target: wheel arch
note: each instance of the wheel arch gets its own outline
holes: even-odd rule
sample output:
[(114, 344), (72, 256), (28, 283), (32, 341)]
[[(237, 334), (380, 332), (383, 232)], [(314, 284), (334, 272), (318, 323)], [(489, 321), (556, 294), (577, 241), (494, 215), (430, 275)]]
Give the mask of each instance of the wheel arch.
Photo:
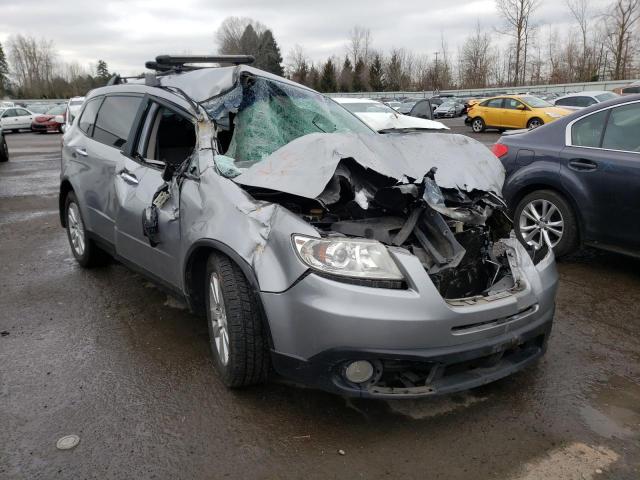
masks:
[(66, 224), (65, 207), (66, 199), (69, 192), (75, 192), (71, 183), (68, 179), (63, 179), (60, 186), (59, 199), (59, 210), (60, 222), (63, 228), (66, 228)]
[(183, 292), (189, 306), (194, 313), (205, 314), (205, 280), (207, 259), (213, 253), (220, 253), (226, 256), (240, 268), (250, 285), (260, 310), (263, 323), (269, 339), (269, 346), (273, 348), (273, 342), (269, 325), (259, 292), (260, 288), (257, 277), (251, 265), (244, 260), (237, 252), (227, 245), (214, 239), (200, 239), (191, 246), (186, 254), (183, 269)]

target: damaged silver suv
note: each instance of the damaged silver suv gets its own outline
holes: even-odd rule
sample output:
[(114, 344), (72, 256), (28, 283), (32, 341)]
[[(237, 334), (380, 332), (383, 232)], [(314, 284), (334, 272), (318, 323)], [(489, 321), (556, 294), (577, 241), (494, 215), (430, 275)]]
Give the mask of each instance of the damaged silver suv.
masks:
[(185, 298), (192, 311), (207, 314), (214, 364), (226, 386), (237, 387), (265, 381), (271, 372), (333, 392), (364, 397), (412, 397), (446, 393), (481, 385), (520, 370), (544, 354), (554, 315), (557, 274), (550, 249), (529, 250), (515, 239), (501, 194), (504, 172), (499, 160), (483, 145), (465, 136), (417, 130), (374, 132), (346, 109), (313, 90), (246, 65), (251, 57), (160, 57), (146, 65), (155, 72), (139, 79), (112, 78), (111, 85), (90, 92), (82, 110), (63, 137), (59, 212), (76, 260), (86, 268), (114, 257)]

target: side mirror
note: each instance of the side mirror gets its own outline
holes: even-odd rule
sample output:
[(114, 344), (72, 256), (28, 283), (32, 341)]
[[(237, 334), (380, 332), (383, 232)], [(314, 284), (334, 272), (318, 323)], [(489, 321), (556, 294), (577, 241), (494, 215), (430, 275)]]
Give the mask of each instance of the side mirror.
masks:
[(526, 110), (526, 106), (522, 104), (519, 104), (516, 108), (519, 110)]

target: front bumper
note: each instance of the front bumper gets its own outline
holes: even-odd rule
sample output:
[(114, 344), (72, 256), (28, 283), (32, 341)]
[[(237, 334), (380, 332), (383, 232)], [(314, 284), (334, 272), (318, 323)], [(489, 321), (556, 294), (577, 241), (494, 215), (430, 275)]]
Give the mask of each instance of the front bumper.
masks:
[[(516, 371), (542, 355), (551, 326), (558, 278), (552, 254), (534, 266), (523, 247), (515, 240), (510, 240), (513, 250), (512, 269), (519, 279), (518, 287), (509, 294), (469, 301), (447, 302), (442, 298), (418, 259), (402, 249), (389, 249), (407, 280), (407, 289), (374, 288), (344, 283), (310, 273), (284, 292), (276, 293), (261, 292), (262, 303), (268, 320), (273, 343), (272, 356), (276, 371), (288, 377), (332, 391), (361, 396), (386, 396), (385, 391), (351, 385), (341, 378), (341, 369), (347, 359), (370, 359), (387, 372), (390, 362), (419, 362), (418, 369), (422, 372), (436, 366), (457, 365), (468, 360), (479, 360), (485, 368), (462, 376), (443, 375), (439, 385), (432, 383), (440, 377), (438, 370), (430, 376), (431, 392), (427, 389), (406, 391), (405, 395), (416, 396), (455, 391), (486, 383)], [(490, 368), (487, 355), (493, 356)]]
[[(323, 352), (306, 361), (301, 359), (274, 352), (272, 356), (273, 366), (278, 373), (292, 380), (343, 395), (366, 398), (412, 398), (448, 394), (480, 386), (498, 380), (521, 370), (539, 359), (545, 352), (552, 325), (554, 310), (552, 309), (531, 324), (513, 332), (469, 345), (437, 349), (392, 350), (374, 349), (336, 349)], [(356, 360), (369, 360), (375, 367), (376, 373), (371, 381), (362, 385), (353, 384), (344, 379), (343, 372), (348, 363)]]

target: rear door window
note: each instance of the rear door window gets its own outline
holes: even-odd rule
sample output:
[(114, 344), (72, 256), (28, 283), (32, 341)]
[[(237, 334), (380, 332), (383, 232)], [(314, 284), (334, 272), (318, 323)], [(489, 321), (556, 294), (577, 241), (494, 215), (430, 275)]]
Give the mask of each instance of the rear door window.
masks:
[(503, 100), (502, 98), (498, 98), (496, 99), (491, 99), (486, 101), (481, 105), (483, 106), (493, 108), (502, 108)]
[(431, 108), (428, 102), (424, 101), (422, 102), (418, 102), (414, 107), (412, 111), (413, 116), (414, 115), (426, 115), (428, 116), (431, 112)]
[(4, 118), (14, 117), (18, 115), (16, 115), (16, 110), (14, 109), (7, 109), (2, 115), (3, 119)]
[(612, 109), (607, 124), (602, 144), (602, 148), (614, 150), (619, 150), (633, 152), (640, 152), (640, 103), (636, 103), (619, 107)]
[(572, 136), (572, 145), (586, 147), (600, 147), (602, 136), (605, 126), (606, 119), (609, 112), (608, 110), (604, 110), (588, 116), (578, 121), (573, 125), (571, 134)]
[(120, 149), (126, 144), (131, 129), (143, 98), (139, 96), (122, 96), (107, 96), (99, 110), (95, 124), (93, 135), (94, 140), (104, 144), (110, 146)]
[(95, 124), (97, 113), (102, 102), (105, 97), (98, 97), (90, 100), (85, 107), (82, 114), (81, 118), (79, 119), (78, 126), (86, 135), (91, 136), (93, 133), (93, 128)]

